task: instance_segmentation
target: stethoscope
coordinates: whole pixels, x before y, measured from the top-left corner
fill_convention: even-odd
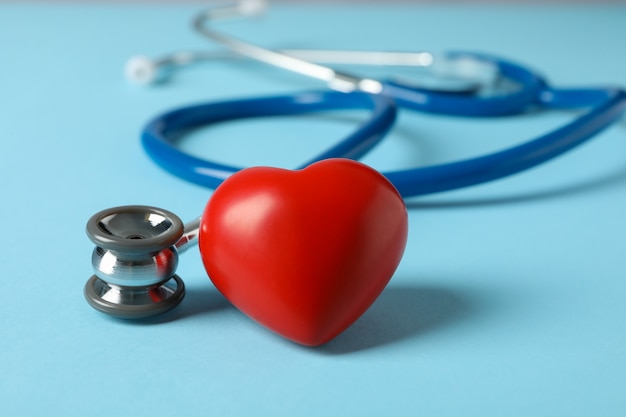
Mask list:
[[[520,114],[533,110],[566,109],[588,109],[574,120],[553,131],[508,149],[469,159],[444,164],[383,173],[404,198],[467,187],[512,175],[554,158],[584,142],[622,117],[626,107],[626,93],[620,88],[561,89],[551,87],[543,77],[522,65],[501,58],[470,52],[456,52],[438,55],[425,52],[409,53],[337,51],[279,51],[267,49],[226,35],[213,29],[208,23],[222,18],[254,15],[262,10],[263,2],[251,0],[232,6],[210,9],[197,15],[192,24],[199,33],[225,47],[223,51],[194,53],[180,52],[155,60],[142,57],[131,59],[125,72],[132,81],[145,84],[162,80],[174,69],[194,62],[218,58],[246,57],[326,81],[330,90],[304,92],[280,96],[207,103],[180,108],[157,116],[146,125],[142,133],[142,144],[148,155],[165,170],[188,181],[214,189],[242,168],[193,156],[176,147],[176,141],[190,130],[222,121],[258,117],[356,109],[369,111],[369,118],[334,146],[301,166],[330,158],[359,159],[376,146],[393,125],[398,107],[417,111],[461,116],[486,117]],[[185,293],[184,283],[175,273],[180,253],[197,243],[201,218],[185,224],[170,211],[146,206],[124,206],[104,210],[91,217],[87,224],[87,234],[96,246],[91,259],[95,273],[86,284],[84,292],[88,304],[100,311],[119,318],[145,318],[168,311],[179,304]],[[416,80],[376,80],[336,71],[320,63],[329,61],[397,66],[412,66],[422,71],[423,78]]]

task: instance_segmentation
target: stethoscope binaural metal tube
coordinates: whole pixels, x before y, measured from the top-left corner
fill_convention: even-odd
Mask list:
[[[282,50],[269,49],[222,33],[212,28],[210,24],[219,20],[259,15],[265,8],[265,2],[261,0],[244,0],[230,6],[214,7],[198,13],[192,21],[193,28],[199,33],[238,55],[324,81],[330,89],[344,92],[359,91],[376,94],[383,93],[384,83],[372,78],[362,77],[326,66],[321,63],[388,66],[432,67],[443,73],[449,73],[451,68],[446,62],[442,65],[439,61],[447,61],[443,56],[437,57],[429,52],[360,51],[342,50],[304,50],[300,49]],[[465,61],[465,77],[470,66],[475,89],[475,83],[483,84],[492,81],[497,74],[497,68],[485,62]],[[475,75],[480,71],[484,73],[478,77]]]
[[[264,8],[266,3],[256,0],[248,0],[229,6],[208,9],[198,14],[193,20],[192,24],[196,31],[232,51],[244,56],[324,81],[330,88],[338,91],[347,92],[356,90],[376,94],[382,92],[382,84],[376,80],[358,77],[350,74],[340,72],[328,67],[275,51],[229,36],[224,35],[210,28],[207,23],[225,18],[242,17],[259,14]]]
[[[125,77],[132,82],[139,84],[149,84],[166,80],[169,70],[198,62],[247,58],[325,81],[329,88],[342,92],[359,91],[370,93],[392,95],[401,87],[411,90],[422,88],[436,92],[464,94],[473,93],[494,86],[504,75],[496,63],[489,59],[478,59],[470,54],[436,54],[425,51],[410,52],[394,51],[371,51],[312,49],[269,49],[222,33],[210,27],[209,23],[226,18],[254,16],[264,10],[264,3],[260,0],[247,0],[228,6],[213,7],[198,14],[191,23],[197,32],[222,46],[224,50],[196,51],[179,51],[154,59],[143,56],[136,56],[127,61],[125,68]],[[419,73],[417,80],[405,76],[396,81],[391,80],[392,88],[386,82],[338,71],[322,64],[341,64],[419,68],[427,70]],[[495,109],[491,108],[486,113],[492,115]],[[525,78],[538,78],[532,75]]]
[[[401,82],[410,83],[413,87],[448,93],[467,94],[494,87],[501,78],[497,66],[492,63],[482,62],[469,58],[451,60],[428,52],[373,51],[305,49],[279,49],[275,53],[320,64],[335,64],[422,69],[411,76],[395,76]],[[175,69],[203,62],[221,61],[233,61],[248,58],[230,50],[219,50],[177,51],[154,59],[143,56],[135,56],[128,60],[124,69],[125,77],[132,83],[145,85],[166,81]]]
[[[344,92],[358,91],[392,97],[399,105],[413,110],[452,115],[479,117],[490,117],[522,113],[537,102],[537,98],[545,89],[547,84],[542,76],[523,66],[490,55],[467,52],[453,52],[436,55],[429,52],[392,52],[362,51],[294,50],[291,56],[288,51],[269,49],[214,30],[211,24],[225,18],[254,16],[264,9],[265,2],[258,0],[246,0],[234,5],[207,9],[198,14],[191,22],[197,32],[236,54],[274,66],[322,80],[333,90]],[[427,68],[435,81],[435,86],[431,86],[421,78],[418,82],[394,79],[384,80],[362,77],[313,62],[308,59],[315,61],[342,62],[369,65],[390,65],[411,66]],[[498,90],[503,82],[506,86],[508,81],[514,81],[505,94],[488,94],[490,89]]]

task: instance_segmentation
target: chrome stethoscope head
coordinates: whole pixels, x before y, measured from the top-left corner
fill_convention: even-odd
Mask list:
[[[95,274],[87,281],[83,292],[88,303],[97,310],[116,317],[129,319],[144,318],[163,313],[177,306],[185,296],[185,286],[180,277],[175,274],[179,254],[196,241],[199,219],[184,226],[179,217],[169,211],[147,206],[135,205],[116,207],[100,211],[89,219],[86,228],[87,235],[96,245],[92,254],[92,263]]]

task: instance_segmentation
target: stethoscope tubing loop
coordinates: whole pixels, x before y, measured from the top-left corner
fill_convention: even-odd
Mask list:
[[[290,115],[324,111],[363,109],[371,112],[370,117],[356,130],[331,148],[302,165],[305,166],[317,160],[338,157],[357,159],[364,155],[382,140],[395,121],[397,109],[393,100],[387,97],[358,92],[349,94],[332,91],[313,91],[283,96],[247,99],[194,105],[161,114],[147,124],[142,133],[142,144],[148,155],[168,172],[194,183],[211,188],[216,188],[225,179],[242,168],[203,159],[191,155],[174,146],[181,135],[197,127],[228,120],[257,117]]]
[[[292,114],[341,108],[345,105],[362,105],[361,100],[374,105],[373,121],[364,124],[357,132],[326,152],[311,160],[307,164],[330,157],[358,158],[374,147],[388,130],[395,117],[395,104],[387,97],[362,93],[310,92],[289,96],[260,98],[192,106],[170,112],[157,117],[147,125],[142,135],[142,142],[147,152],[158,164],[171,173],[194,183],[215,188],[225,179],[242,168],[226,165],[189,155],[175,146],[178,135],[193,128],[225,120],[281,114]],[[586,113],[552,132],[505,150],[470,159],[436,165],[383,173],[405,198],[452,190],[502,178],[533,167],[557,156],[586,141],[618,119],[623,115],[626,104],[626,96],[623,90],[616,88],[578,89],[553,89],[547,86],[539,91],[534,101],[535,107],[556,108],[572,108],[591,107]]]

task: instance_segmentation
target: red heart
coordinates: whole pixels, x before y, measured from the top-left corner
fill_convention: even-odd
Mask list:
[[[245,314],[277,333],[295,342],[312,346],[323,344],[338,335],[364,313],[386,286],[401,259],[407,236],[407,215],[403,200],[391,183],[380,173],[361,163],[345,159],[329,159],[311,165],[300,171],[263,167],[245,169],[231,176],[216,189],[204,211],[199,238],[200,251],[206,271],[219,291]]]

